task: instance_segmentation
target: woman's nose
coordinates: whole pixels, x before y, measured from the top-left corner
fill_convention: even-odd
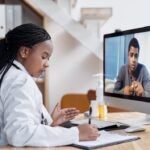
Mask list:
[[[49,67],[49,61],[46,61],[44,65],[45,68]]]

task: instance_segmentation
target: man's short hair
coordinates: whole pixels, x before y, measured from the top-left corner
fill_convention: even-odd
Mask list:
[[[131,47],[138,48],[138,53],[140,49],[140,48],[138,40],[136,38],[132,38],[129,43],[128,50],[129,53]]]

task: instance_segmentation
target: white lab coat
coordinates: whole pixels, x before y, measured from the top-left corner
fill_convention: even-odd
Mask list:
[[[0,145],[5,145],[9,144],[15,146],[27,146],[46,147],[66,145],[71,144],[79,140],[79,132],[77,128],[73,127],[69,129],[61,127],[51,127],[52,119],[42,103],[42,97],[41,93],[33,79],[27,72],[23,66],[19,62],[15,61],[14,62],[20,69],[15,68],[17,67],[12,66],[7,73],[4,78],[0,90]],[[42,112],[44,117],[47,121],[48,125],[41,124],[42,117],[41,116]]]

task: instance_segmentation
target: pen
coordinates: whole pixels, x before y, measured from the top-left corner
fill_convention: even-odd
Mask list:
[[[89,124],[91,124],[91,117],[92,111],[92,107],[90,107],[89,112]]]

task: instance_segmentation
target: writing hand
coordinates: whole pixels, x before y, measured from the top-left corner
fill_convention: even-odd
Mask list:
[[[83,124],[78,126],[79,132],[79,140],[82,141],[96,140],[100,135],[100,134],[96,126],[95,125],[87,124]]]

